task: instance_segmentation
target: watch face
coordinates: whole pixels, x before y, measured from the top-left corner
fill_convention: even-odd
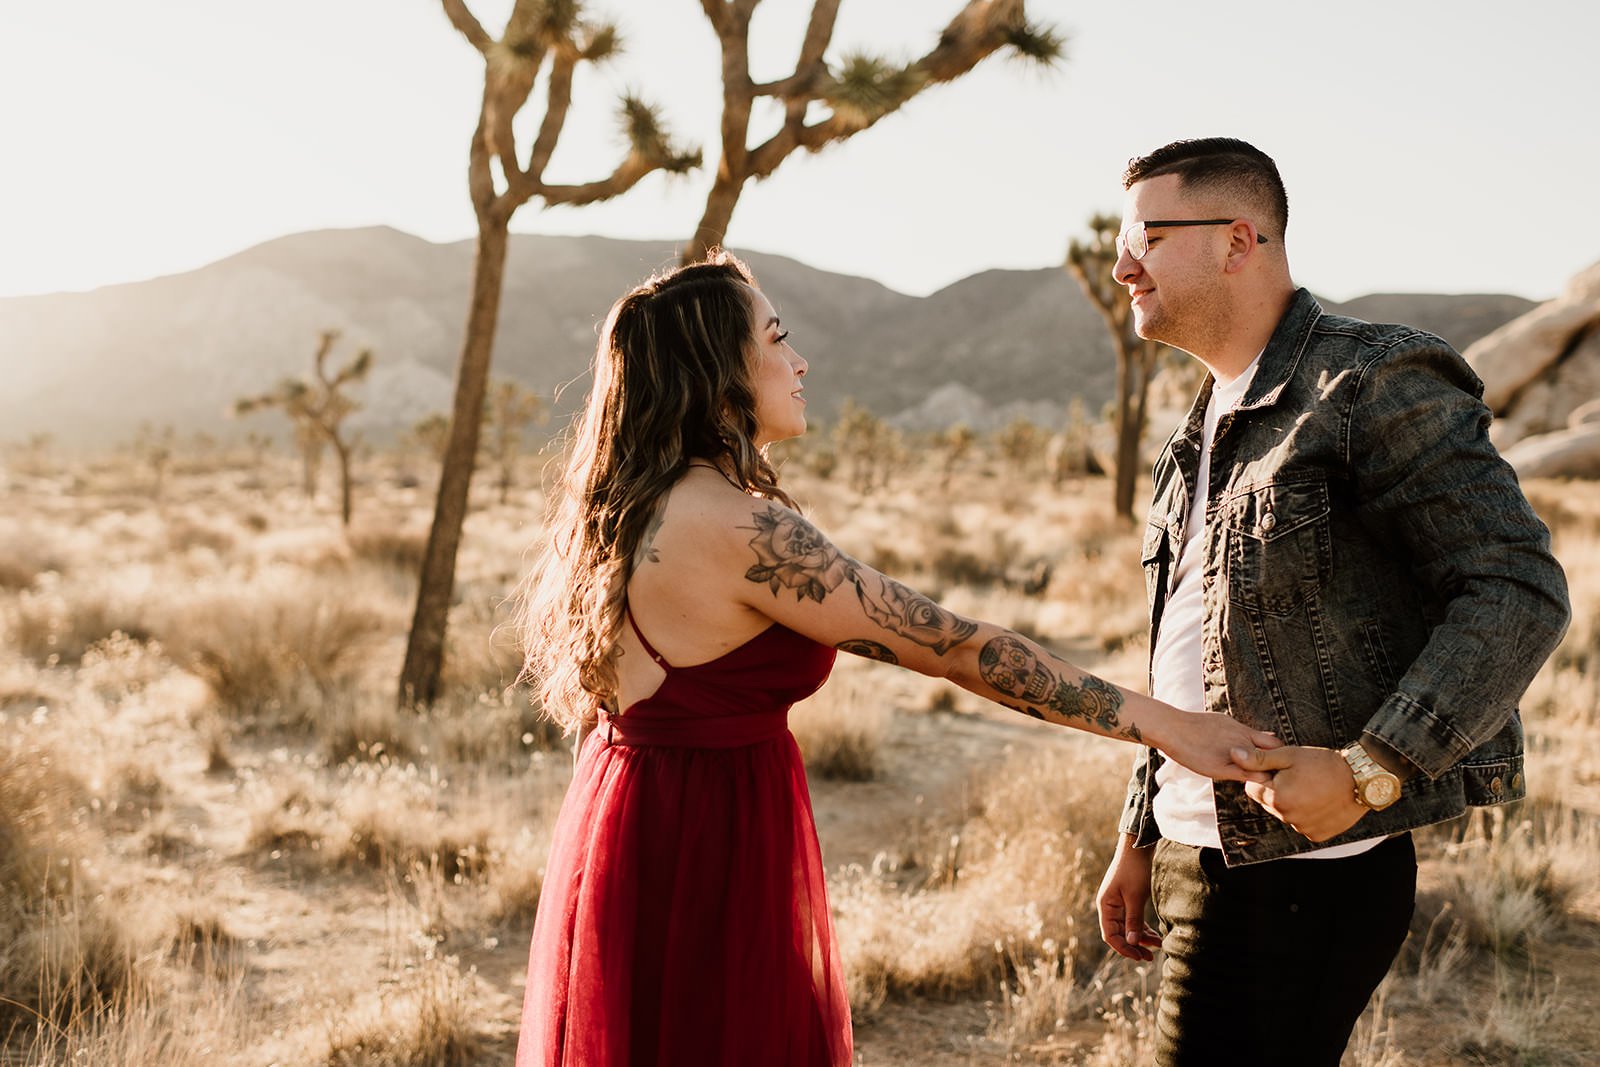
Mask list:
[[[1386,776],[1372,779],[1364,784],[1363,793],[1368,806],[1376,809],[1383,807],[1391,803],[1397,798],[1398,790],[1394,781]]]

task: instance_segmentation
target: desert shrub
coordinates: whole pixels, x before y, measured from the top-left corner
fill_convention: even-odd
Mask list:
[[[34,588],[41,574],[51,571],[59,572],[64,565],[54,547],[46,543],[46,535],[27,523],[0,519],[0,592],[19,592]]]
[[[425,531],[407,530],[387,526],[359,525],[346,532],[346,539],[355,558],[377,563],[412,576],[419,574],[426,549],[427,535]]]
[[[494,693],[457,689],[421,716],[427,727],[432,752],[441,759],[483,767],[498,767],[517,772],[526,768],[530,753],[562,751],[571,748],[571,740],[563,736],[561,728],[541,712],[526,689],[510,688]]]
[[[446,783],[433,771],[424,772],[414,764],[399,765],[381,755],[375,763],[351,763],[339,768],[337,783],[327,788],[304,776],[281,784],[269,798],[255,806],[246,845],[273,860],[283,859],[325,870],[370,870],[388,874],[435,866],[453,883],[481,880],[493,851],[494,814],[484,809],[446,810]]]
[[[0,548],[0,591],[11,592],[26,590],[32,587],[39,572],[38,568],[30,561],[23,558],[10,547]]]
[[[462,972],[455,957],[430,955],[409,968],[398,988],[387,989],[375,1005],[341,1014],[331,1023],[326,1064],[330,1067],[471,1067],[484,1062],[485,1041],[478,1028],[481,1013],[473,994],[477,977]]]
[[[168,547],[174,553],[184,553],[197,549],[207,550],[223,557],[232,550],[237,542],[235,534],[219,525],[187,515],[177,515],[168,520],[166,535]]]
[[[252,580],[229,585],[212,583],[163,604],[156,624],[170,658],[206,682],[223,710],[248,721],[293,727],[314,726],[324,700],[354,682],[372,648],[389,626],[388,619],[358,582],[313,578],[291,571],[265,573]]]
[[[1060,955],[1062,974],[1078,984],[1090,983],[1105,958],[1093,912],[1093,896],[1109,854],[1119,799],[1103,784],[1120,776],[1101,755],[1063,744],[1011,757],[975,785],[973,808],[953,829],[924,834],[935,844],[911,842],[901,872],[855,867],[840,873],[834,893],[853,1007],[869,1016],[887,997],[902,994],[954,995],[990,990],[1003,974],[1028,972],[1038,960]]]
[[[819,692],[792,708],[789,718],[790,726],[810,772],[822,778],[864,782],[878,776],[880,761],[880,750],[893,719],[893,707],[883,699],[881,688],[872,685],[871,666],[842,663]]]
[[[468,590],[461,601],[452,611],[447,632],[447,648],[441,675],[441,685],[448,690],[459,690],[465,695],[475,697],[480,694],[501,695],[516,682],[522,668],[523,656],[515,635],[509,624],[509,607],[502,594],[486,594],[479,590]]]
[[[1502,958],[1521,955],[1532,942],[1560,923],[1571,899],[1591,886],[1596,862],[1600,862],[1600,826],[1590,817],[1561,805],[1527,802],[1515,806],[1475,810],[1464,821],[1420,832],[1419,843],[1437,854],[1438,889],[1419,895],[1417,922],[1433,919],[1449,906],[1452,927],[1465,937],[1468,947]]]
[[[44,665],[73,665],[79,663],[88,649],[118,633],[139,642],[150,638],[141,602],[104,583],[63,584],[54,573],[42,575],[35,588],[19,594],[3,611],[4,627],[11,646],[25,658]]]
[[[521,828],[511,841],[492,855],[486,885],[489,917],[504,927],[530,928],[536,913],[548,858],[556,808],[552,804],[542,819]]]
[[[99,1013],[136,988],[135,942],[90,875],[85,861],[91,847],[80,824],[91,799],[82,784],[64,769],[61,753],[21,732],[0,739],[0,988],[7,998],[0,1001],[0,1032],[41,1019],[57,1028],[74,1024],[81,1016]]]

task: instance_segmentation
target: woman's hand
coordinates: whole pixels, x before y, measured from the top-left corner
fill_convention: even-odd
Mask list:
[[[1170,709],[1161,721],[1145,731],[1148,740],[1169,757],[1188,769],[1212,779],[1264,783],[1270,781],[1271,775],[1269,771],[1247,769],[1256,759],[1256,751],[1280,748],[1284,743],[1271,733],[1255,730],[1224,713],[1190,712]]]

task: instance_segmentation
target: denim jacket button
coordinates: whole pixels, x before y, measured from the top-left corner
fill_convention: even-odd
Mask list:
[[[1490,791],[1495,794],[1500,794],[1503,790],[1504,784],[1500,776],[1495,776],[1489,784]]]
[[[1260,518],[1260,528],[1264,531],[1270,532],[1276,526],[1276,519],[1274,513],[1268,511]]]
[[[1514,790],[1521,791],[1523,784],[1523,775],[1519,772],[1513,775],[1511,782],[1511,788]]]

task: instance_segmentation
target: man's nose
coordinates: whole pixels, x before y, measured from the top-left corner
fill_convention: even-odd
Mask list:
[[[1112,268],[1113,279],[1119,284],[1130,284],[1138,275],[1141,268],[1138,260],[1134,259],[1125,247],[1120,252]]]

